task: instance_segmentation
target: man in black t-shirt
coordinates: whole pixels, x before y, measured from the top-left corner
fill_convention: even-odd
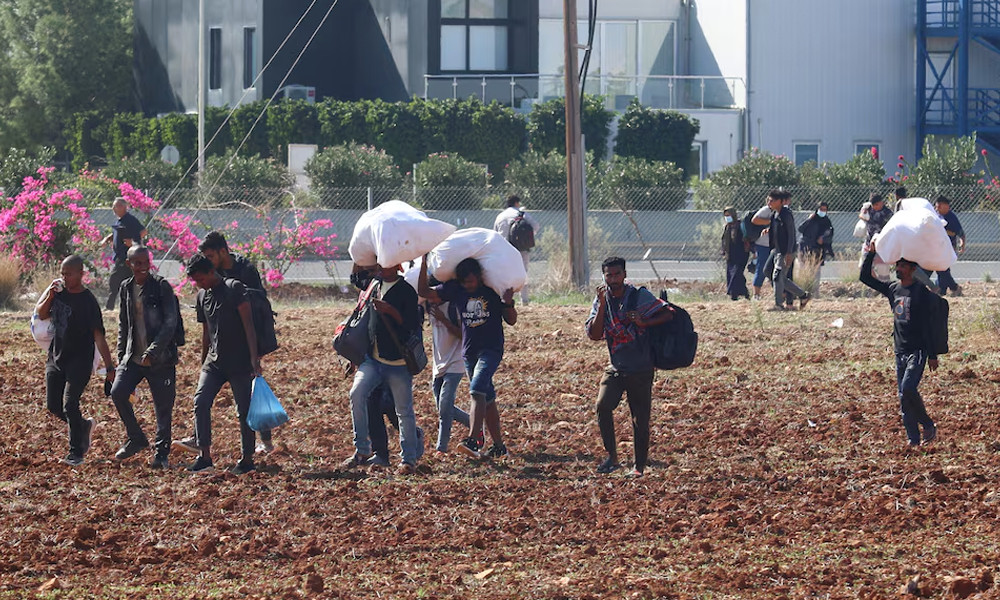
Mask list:
[[[132,275],[131,270],[127,264],[127,250],[133,245],[140,245],[147,232],[139,220],[128,212],[128,202],[119,196],[112,204],[112,209],[118,220],[112,225],[112,233],[105,237],[101,244],[112,243],[112,251],[113,267],[108,279],[109,289],[109,295],[105,305],[106,310],[112,310],[115,306],[115,301],[118,296],[121,283]]]
[[[189,262],[186,273],[195,282],[199,290],[196,306],[198,320],[202,325],[202,368],[195,396],[195,429],[200,455],[188,470],[194,472],[206,471],[213,467],[211,452],[211,407],[222,386],[228,381],[232,390],[239,418],[241,441],[241,460],[230,471],[239,475],[255,470],[254,455],[255,434],[247,422],[253,378],[261,373],[261,368],[252,316],[244,285],[238,281],[220,277],[209,259],[202,254],[196,254]]]
[[[61,267],[61,278],[53,281],[43,294],[35,308],[36,314],[43,320],[51,319],[55,335],[49,347],[46,365],[46,409],[69,426],[69,453],[62,462],[76,467],[83,462],[83,457],[90,448],[95,420],[83,418],[80,406],[81,397],[90,379],[94,363],[95,345],[107,370],[106,380],[109,384],[114,379],[114,369],[105,336],[102,314],[96,298],[82,283],[84,262],[80,256],[72,255],[63,260]]]

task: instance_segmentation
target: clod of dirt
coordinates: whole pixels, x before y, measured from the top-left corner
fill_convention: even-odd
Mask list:
[[[945,579],[949,593],[959,598],[965,598],[979,590],[975,582],[966,577],[957,576],[955,577],[950,577]]]
[[[978,587],[980,591],[984,591],[990,589],[994,584],[994,578],[992,573],[988,570],[984,570],[979,577]]]
[[[932,470],[928,475],[930,479],[936,483],[941,484],[945,484],[951,481],[949,477],[941,470]]]
[[[313,593],[318,594],[323,592],[325,587],[324,580],[321,576],[315,573],[309,573],[304,577],[303,591],[307,594]]]
[[[209,557],[216,553],[217,547],[217,541],[212,538],[205,538],[198,544],[198,554],[203,557]]]
[[[958,379],[974,379],[978,377],[976,373],[969,367],[966,367],[960,371],[955,374]]]
[[[75,539],[81,541],[86,541],[91,540],[96,538],[97,533],[95,529],[90,526],[84,525],[79,527],[78,527],[75,533]]]
[[[63,587],[58,577],[54,577],[39,586],[36,590],[38,592],[45,592],[62,589]]]

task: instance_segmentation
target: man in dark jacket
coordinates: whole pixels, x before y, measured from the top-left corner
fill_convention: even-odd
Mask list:
[[[151,264],[149,250],[143,246],[132,246],[127,253],[127,261],[134,275],[123,282],[120,288],[119,331],[117,348],[118,366],[111,392],[111,396],[126,431],[127,440],[114,457],[120,461],[127,460],[149,447],[148,439],[138,424],[130,398],[140,381],[146,379],[153,400],[156,422],[155,455],[149,465],[154,468],[166,468],[171,442],[172,411],[176,396],[175,375],[178,353],[175,338],[179,319],[178,301],[170,284],[164,279],[149,273]]]
[[[112,226],[112,232],[102,240],[102,245],[112,243],[112,253],[113,267],[108,279],[109,293],[105,306],[105,310],[112,310],[119,293],[119,289],[123,281],[131,276],[131,271],[127,263],[127,250],[134,245],[140,245],[147,232],[140,221],[133,215],[128,212],[129,206],[125,198],[119,197],[113,201],[112,209],[117,219]]]
[[[809,291],[814,296],[818,293],[821,276],[821,269],[827,256],[833,258],[832,241],[834,233],[832,223],[827,213],[828,209],[827,203],[821,202],[818,207],[798,228],[799,234],[799,250],[801,258],[808,262],[807,267],[815,270],[813,277],[813,283]]]
[[[937,435],[935,424],[928,415],[918,387],[923,375],[925,364],[932,372],[938,368],[938,358],[933,340],[933,316],[931,310],[932,293],[922,284],[915,280],[913,273],[918,268],[917,264],[902,258],[896,264],[896,272],[899,282],[887,283],[876,278],[871,271],[876,254],[875,243],[872,243],[861,267],[860,281],[888,298],[894,317],[893,337],[895,350],[898,394],[903,423],[910,446],[914,447],[931,442]],[[921,427],[923,427],[923,436],[921,441]]]
[[[734,301],[742,297],[749,299],[749,292],[747,288],[744,272],[749,255],[749,243],[744,241],[740,223],[735,207],[726,207],[724,211],[725,224],[722,242],[722,254],[726,259],[726,271],[727,295]]]
[[[788,275],[793,266],[797,244],[796,240],[797,236],[793,213],[784,202],[792,197],[788,191],[778,189],[770,192],[767,199],[768,205],[775,212],[771,218],[770,237],[774,251],[774,264],[773,279],[775,305],[767,310],[778,311],[785,310],[784,302],[786,291],[799,300],[800,308],[804,308],[811,298],[810,294],[799,287]]]

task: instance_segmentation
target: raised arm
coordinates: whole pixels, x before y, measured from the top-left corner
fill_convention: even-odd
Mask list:
[[[860,277],[860,281],[864,284],[888,298],[892,299],[891,289],[889,284],[878,279],[872,273],[873,264],[876,253],[873,243],[871,248],[867,254],[861,267]]]
[[[441,304],[441,299],[437,293],[429,284],[427,270],[428,255],[425,254],[421,263],[418,279],[418,287],[417,291],[419,296],[426,299],[435,304]]]

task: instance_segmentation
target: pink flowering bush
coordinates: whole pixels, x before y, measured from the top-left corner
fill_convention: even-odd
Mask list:
[[[295,210],[290,213],[282,213],[292,219],[290,224],[263,211],[258,213],[258,219],[264,224],[265,232],[246,242],[230,243],[234,250],[246,256],[260,268],[265,282],[272,287],[278,287],[282,284],[289,269],[294,264],[308,258],[332,259],[339,248],[334,244],[338,235],[323,233],[334,225],[329,219],[308,220],[304,211]]]

